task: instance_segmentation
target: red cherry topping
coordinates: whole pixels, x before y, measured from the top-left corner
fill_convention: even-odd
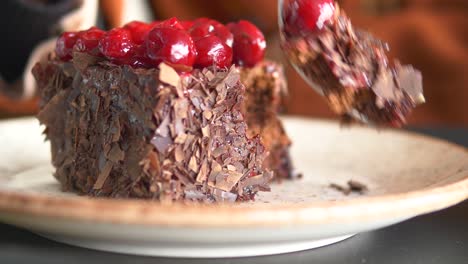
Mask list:
[[[226,26],[215,20],[204,18],[200,18],[193,21],[180,21],[175,18],[171,18],[166,20],[149,23],[134,21],[128,23],[121,28],[116,28],[106,32],[95,27],[79,32],[65,32],[58,38],[55,49],[58,58],[65,61],[72,59],[73,51],[85,52],[95,56],[104,56],[110,61],[120,65],[129,65],[133,67],[143,67],[148,68],[157,66],[161,62],[168,63],[180,72],[186,72],[191,71],[193,65],[200,68],[214,66],[222,68],[230,66],[233,61],[238,65],[248,67],[253,66],[258,62],[263,59],[265,47],[265,40],[263,35],[257,27],[246,21],[240,21]]]
[[[173,28],[182,30],[186,30],[185,29],[182,25],[177,18],[173,17],[172,18],[162,21],[155,25],[155,27],[168,28]]]
[[[193,26],[194,22],[189,20],[184,20],[186,21],[180,21],[180,23],[185,30],[188,30]]]
[[[215,35],[219,37],[222,41],[223,40],[226,45],[232,48],[233,47],[234,37],[230,30],[225,26],[221,24],[215,28]]]
[[[233,36],[229,29],[222,24],[215,20],[210,19],[206,18],[200,18],[195,20],[192,26],[189,30],[189,32],[193,39],[195,41],[209,35],[214,35],[219,37],[224,43],[230,47],[232,47],[233,41]]]
[[[194,20],[193,21],[193,25],[198,24],[202,24],[209,23],[213,21],[218,22],[214,20],[206,17],[200,17]]]
[[[85,52],[96,56],[101,55],[98,49],[99,40],[104,36],[105,32],[105,31],[95,27],[91,27],[91,28],[85,31],[81,31],[79,34],[78,38],[74,47],[77,51]]]
[[[57,40],[55,50],[56,55],[62,60],[65,61],[72,59],[72,55],[73,47],[75,44],[77,40],[79,33],[75,32],[63,32]]]
[[[227,25],[230,30],[234,35],[233,52],[234,57],[232,58],[237,65],[251,67],[263,59],[265,51],[266,45],[263,33],[253,24],[244,20],[242,20],[237,23],[231,23]]]
[[[134,49],[135,45],[132,40],[132,36],[130,31],[126,29],[122,28],[114,28],[106,33],[99,42],[99,49],[101,53],[105,56],[110,59],[125,60],[130,58],[133,54]]]
[[[135,47],[134,55],[125,63],[133,67],[138,68],[150,68],[152,65],[152,61],[147,56],[146,51],[146,47],[144,44]]]
[[[133,21],[128,23],[122,28],[129,30],[131,32],[132,38],[134,43],[139,45],[143,43],[146,36],[149,31],[151,30],[152,26],[149,24],[143,22],[137,21]]]
[[[192,66],[195,61],[197,53],[193,42],[190,36],[186,31],[174,28],[154,27],[148,34],[146,40],[146,49],[148,57],[152,60],[154,65],[156,65],[164,61],[173,64],[181,64],[187,66]]]
[[[218,21],[213,20],[206,18],[199,18],[195,20],[194,19],[192,27],[188,30],[190,34],[194,40],[195,41],[208,35],[214,32],[216,26],[221,25]]]
[[[321,31],[327,24],[332,22],[335,10],[334,1],[332,0],[294,0],[292,4],[288,5],[284,12],[285,28],[288,32],[293,34],[300,33],[311,33],[315,34]]]
[[[226,45],[218,36],[210,35],[195,41],[195,44],[198,54],[195,64],[198,67],[207,67],[215,65],[216,66],[222,68],[230,66],[232,62],[232,48]]]
[[[158,20],[155,20],[151,22],[148,24],[152,27],[151,28],[155,27],[155,26],[160,24],[162,22]]]

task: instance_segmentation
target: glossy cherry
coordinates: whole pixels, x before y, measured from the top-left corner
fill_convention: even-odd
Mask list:
[[[225,26],[221,24],[219,26],[215,27],[215,32],[214,34],[220,38],[222,40],[223,40],[226,45],[232,48],[233,47],[234,37],[231,31]]]
[[[151,29],[153,25],[138,21],[133,21],[128,23],[122,28],[129,30],[131,33],[133,42],[138,45],[142,44],[145,40],[146,36]]]
[[[61,34],[57,40],[55,50],[56,55],[62,60],[65,61],[72,59],[72,56],[73,48],[78,38],[79,33],[75,32],[65,32]]]
[[[234,35],[233,52],[233,60],[237,65],[251,67],[262,60],[264,56],[266,45],[265,39],[263,34],[256,26],[249,22],[244,20],[242,20],[237,23],[231,23],[227,25],[230,30]]]
[[[99,49],[102,54],[109,59],[124,60],[129,59],[133,54],[135,44],[132,39],[132,35],[130,31],[126,29],[122,28],[114,28],[106,33],[99,42]]]
[[[319,33],[327,24],[332,23],[335,10],[334,0],[293,0],[290,4],[285,7],[283,16],[287,33],[296,34],[296,33],[307,34],[311,33],[314,34]]]
[[[158,20],[155,20],[149,23],[149,24],[151,28],[155,27],[155,26],[160,24],[162,22]]]
[[[122,64],[126,64],[136,68],[150,68],[153,64],[151,59],[149,59],[146,53],[146,47],[143,43],[142,45],[135,46],[134,51],[134,55],[128,60],[127,60]]]
[[[154,27],[167,28],[172,28],[176,29],[185,30],[184,26],[180,23],[178,19],[174,17],[168,19],[166,20],[158,22],[160,23],[156,23],[155,22]]]
[[[226,45],[223,40],[218,37],[214,35],[209,35],[205,37],[197,40],[195,44],[198,54],[196,59],[195,66],[203,68],[203,67],[216,66],[222,68],[230,66],[232,62],[232,48]]]
[[[94,27],[84,31],[79,32],[79,35],[76,41],[74,48],[75,50],[88,53],[92,55],[99,56],[101,55],[98,48],[99,40],[104,36],[106,32],[98,28]]]
[[[148,56],[152,61],[154,65],[156,65],[164,61],[173,64],[181,64],[187,66],[191,66],[194,64],[197,54],[193,41],[189,34],[185,31],[180,29],[169,27],[159,27],[157,26],[149,32],[145,41],[146,45],[146,51]]]
[[[194,20],[192,25],[188,31],[193,39],[195,41],[208,35],[213,33],[215,31],[215,27],[219,25],[223,25],[216,21],[211,19],[205,18],[197,18],[199,19]]]
[[[179,21],[179,22],[185,30],[188,30],[193,26],[194,22],[190,20],[186,20],[182,21]]]
[[[218,21],[206,18],[200,18],[193,21],[193,25],[190,27],[189,32],[194,41],[196,41],[209,35],[214,35],[220,38],[227,46],[232,47],[233,43],[233,35],[228,28],[219,22]]]

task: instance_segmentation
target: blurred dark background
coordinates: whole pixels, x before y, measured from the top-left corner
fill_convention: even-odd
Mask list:
[[[383,40],[389,43],[391,48],[390,55],[407,64],[412,64],[423,72],[426,103],[417,108],[410,118],[409,125],[468,127],[468,0],[342,0],[338,1],[356,26],[370,31]],[[211,17],[224,22],[245,19],[251,20],[263,30],[268,40],[268,48],[267,57],[284,63],[289,83],[290,97],[286,108],[288,113],[318,117],[335,118],[322,98],[313,92],[285,61],[279,48],[276,10],[277,4],[275,0],[233,0],[223,1],[201,0],[83,0],[99,7],[96,11],[81,12],[82,16],[98,16],[97,22],[100,27],[116,27],[134,19],[142,20],[163,19],[175,16],[181,19],[191,19],[203,16]],[[0,13],[2,25],[11,24],[15,30],[29,31],[29,33],[46,32],[35,38],[27,37],[37,42],[58,33],[56,22],[61,20],[57,12],[68,13],[68,6],[79,6],[84,1],[70,0],[55,1],[35,0],[8,0],[1,3],[4,7]],[[14,96],[0,95],[0,117],[30,114],[34,113],[37,101],[34,97],[26,100],[10,99]],[[21,82],[15,82],[11,72],[4,66],[11,65],[26,65],[25,61],[9,61],[7,56],[2,56],[1,67],[0,93],[9,94],[9,90],[20,89]],[[16,16],[18,6],[28,9],[32,5],[42,7],[40,16],[47,17],[42,26],[37,22],[32,24],[27,20],[36,21],[38,14]],[[22,59],[34,49],[34,45],[22,44]],[[20,42],[24,32],[16,32],[10,30],[7,35],[16,35],[10,40]],[[27,30],[14,24],[23,25],[28,24]],[[17,72],[16,79],[21,79],[21,73]],[[1,13],[8,13],[16,15],[6,16]],[[75,29],[81,29],[78,21]],[[51,30],[43,30],[44,26],[48,26]],[[69,2],[66,9],[63,2]],[[8,71],[8,80],[4,76]]]

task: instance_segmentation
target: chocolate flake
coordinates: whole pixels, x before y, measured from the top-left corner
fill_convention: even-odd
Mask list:
[[[108,160],[99,174],[95,183],[93,187],[95,189],[101,189],[103,186],[112,169],[113,165],[113,163],[109,161]]]
[[[348,195],[353,192],[355,192],[361,194],[367,191],[368,189],[368,187],[364,184],[358,181],[354,180],[350,180],[348,181],[347,182],[347,186],[343,186],[343,185],[336,183],[330,183],[330,188],[332,188],[343,193],[343,194]]]
[[[177,162],[182,162],[185,158],[185,154],[182,148],[182,146],[178,145],[175,149],[174,155],[176,163]]]
[[[159,80],[162,82],[170,85],[176,87],[180,85],[180,77],[178,73],[171,67],[164,63],[159,64],[159,71],[160,69],[159,76]],[[183,95],[179,94],[180,98]]]
[[[202,132],[202,135],[205,137],[210,137],[210,130],[209,126],[206,126],[201,128]]]
[[[202,183],[206,181],[208,173],[208,165],[206,159],[202,164],[202,165],[196,179],[197,182]]]
[[[213,113],[209,110],[205,110],[203,113],[203,115],[205,119],[210,120],[213,115]]]
[[[330,188],[332,188],[343,193],[345,195],[349,195],[351,192],[350,188],[349,188],[346,186],[341,185],[336,183],[330,183]]]
[[[172,139],[169,137],[163,137],[155,136],[151,141],[151,143],[155,146],[159,153],[166,153],[166,152],[171,145],[172,143]]]
[[[195,157],[193,155],[190,159],[189,164],[189,169],[196,173],[198,172],[198,165]]]
[[[120,148],[118,144],[114,144],[110,151],[108,153],[107,158],[113,162],[115,163],[116,162],[123,160],[125,156],[125,154]]]
[[[360,193],[368,190],[368,188],[365,184],[355,180],[349,180],[347,183],[351,191],[360,192]]]
[[[237,184],[243,175],[244,174],[234,171],[226,170],[219,174],[218,178],[217,176],[215,187],[222,190],[227,191],[231,191],[233,187]]]

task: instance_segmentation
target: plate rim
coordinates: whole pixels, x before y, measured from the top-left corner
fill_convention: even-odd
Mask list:
[[[242,204],[204,204],[187,202],[181,203],[167,203],[139,200],[123,200],[104,198],[91,198],[82,196],[74,197],[57,197],[41,194],[22,193],[16,191],[0,190],[0,214],[17,214],[35,217],[58,218],[68,220],[93,222],[153,226],[176,227],[218,228],[231,227],[275,227],[289,225],[309,225],[339,223],[351,223],[357,221],[371,221],[380,219],[384,217],[412,217],[422,214],[446,208],[468,199],[468,171],[462,180],[449,184],[403,193],[363,197],[342,201],[317,201],[298,204],[269,204],[259,203],[254,206],[246,206]],[[468,149],[448,141],[412,132],[390,129],[390,132],[409,137],[416,137],[455,148],[468,154]],[[290,116],[288,120],[332,124],[339,123],[331,120]],[[0,127],[11,122],[31,122],[34,118],[27,117],[0,121]],[[395,207],[398,202],[398,211],[386,210],[387,206]],[[372,130],[365,127],[357,127],[364,130]]]

